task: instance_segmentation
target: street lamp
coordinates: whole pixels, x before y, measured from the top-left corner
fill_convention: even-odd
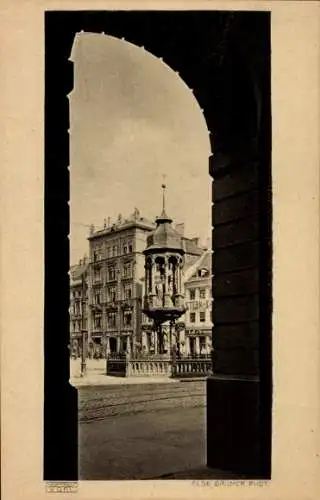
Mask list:
[[[81,360],[81,377],[83,377],[86,373],[86,364],[85,347],[85,332],[86,331],[82,330],[82,343]]]

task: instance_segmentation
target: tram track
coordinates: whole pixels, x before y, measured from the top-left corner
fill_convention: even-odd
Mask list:
[[[152,413],[162,411],[177,407],[181,409],[195,407],[201,407],[205,406],[205,394],[203,388],[199,385],[198,390],[190,392],[187,388],[181,386],[175,387],[167,385],[165,388],[144,388],[140,385],[140,389],[116,391],[117,390],[105,390],[95,391],[101,395],[89,399],[87,393],[84,399],[80,394],[79,407],[79,422],[86,423],[112,417],[132,415],[143,412]]]

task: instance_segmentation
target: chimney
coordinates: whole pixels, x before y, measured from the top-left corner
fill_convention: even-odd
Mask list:
[[[183,223],[179,223],[175,225],[175,228],[178,233],[182,236],[184,236],[185,226],[185,224]]]

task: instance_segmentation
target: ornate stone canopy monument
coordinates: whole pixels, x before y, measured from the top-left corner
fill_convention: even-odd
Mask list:
[[[154,330],[154,342],[155,354],[165,354],[165,348],[163,324],[169,321],[169,355],[171,355],[173,346],[173,330],[175,322],[185,311],[184,303],[183,288],[182,271],[184,263],[184,250],[182,246],[181,236],[172,226],[172,219],[167,215],[165,207],[165,195],[166,185],[162,183],[163,195],[162,212],[160,216],[156,218],[156,229],[147,238],[147,246],[144,251],[145,257],[145,289],[143,313],[153,320]]]

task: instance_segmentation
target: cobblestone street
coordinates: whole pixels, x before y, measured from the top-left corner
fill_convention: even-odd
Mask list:
[[[205,464],[205,382],[201,381],[163,384],[123,385],[100,387],[87,387],[79,388],[80,462],[80,478],[86,480],[151,479],[188,469],[200,467]]]

